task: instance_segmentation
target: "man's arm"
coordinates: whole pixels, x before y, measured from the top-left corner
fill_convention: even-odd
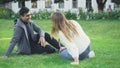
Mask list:
[[[17,26],[14,28],[14,33],[12,39],[8,48],[4,56],[7,57],[9,56],[13,49],[16,44],[20,39],[21,38],[23,29],[21,27]]]
[[[39,27],[35,24],[33,23],[32,22],[33,28],[35,31],[36,32],[41,36],[39,37],[44,37],[45,35],[44,36],[44,31]]]
[[[33,29],[38,33],[40,37],[38,41],[38,44],[42,44],[40,45],[45,46],[45,40],[44,35],[45,37],[44,32],[44,31],[36,25],[37,24],[32,23],[33,25]]]

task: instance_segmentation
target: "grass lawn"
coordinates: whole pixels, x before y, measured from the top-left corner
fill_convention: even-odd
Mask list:
[[[79,20],[81,21],[78,21],[81,25],[87,34],[90,38],[91,40],[92,48],[95,52],[96,53],[96,57],[94,58],[87,59],[80,61],[80,64],[76,66],[70,65],[71,60],[67,60],[63,58],[60,57],[58,53],[50,54],[44,55],[46,54],[37,54],[28,56],[26,55],[15,55],[16,47],[15,47],[10,56],[10,58],[6,59],[4,59],[0,58],[0,68],[120,68],[120,48],[120,20],[93,20],[85,21]],[[0,56],[3,56],[5,52],[8,47],[9,43],[13,33],[13,20],[8,20],[0,19]],[[50,33],[51,27],[51,21],[49,20],[32,20],[37,24],[45,31]]]

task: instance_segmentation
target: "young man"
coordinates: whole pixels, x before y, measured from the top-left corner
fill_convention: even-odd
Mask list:
[[[40,54],[45,52],[48,53],[53,53],[57,50],[55,49],[59,49],[59,45],[57,41],[53,38],[52,39],[48,33],[44,33],[42,29],[40,28],[35,24],[31,21],[31,14],[30,10],[26,7],[22,7],[24,8],[21,8],[19,12],[20,16],[20,17],[21,18],[17,19],[17,23],[15,25],[14,33],[12,39],[8,48],[4,56],[5,57],[7,58],[7,56],[8,58],[13,49],[16,44],[17,44],[18,49],[17,50],[16,54],[32,54],[36,53]],[[47,45],[45,45],[45,41],[46,41],[51,44],[52,46]],[[37,34],[34,34],[35,31]],[[53,46],[54,46],[55,47],[51,47]]]

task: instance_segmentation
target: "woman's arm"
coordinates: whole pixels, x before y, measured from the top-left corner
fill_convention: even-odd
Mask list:
[[[70,55],[73,57],[74,61],[72,63],[74,62],[79,63],[79,54],[77,46],[74,42],[73,40],[72,42],[67,39],[62,32],[59,32],[59,35],[61,43],[63,43],[67,49]]]

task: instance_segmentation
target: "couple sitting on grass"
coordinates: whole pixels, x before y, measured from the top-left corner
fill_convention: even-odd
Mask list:
[[[58,50],[61,56],[67,59],[70,59],[74,61],[70,63],[73,65],[77,65],[79,64],[79,60],[82,60],[86,58],[87,57],[93,57],[95,56],[94,51],[91,50],[90,45],[90,40],[88,36],[85,33],[81,27],[76,21],[72,20],[67,20],[65,16],[61,13],[60,12],[56,12],[52,13],[51,19],[52,23],[52,28],[51,35],[47,34],[49,33],[43,33],[45,32],[34,23],[31,20],[31,14],[30,10],[26,7],[24,7],[19,10],[20,17],[21,18],[17,19],[17,23],[15,25],[14,33],[9,46],[4,56],[4,58],[8,58],[14,47],[17,43],[17,49],[16,54],[25,54],[23,55],[37,54],[48,53],[48,54],[57,52]],[[58,34],[60,40],[59,42],[51,36],[56,35],[54,34]],[[45,42],[47,41],[50,45],[46,45]],[[34,34],[35,31],[38,34]],[[60,45],[59,43],[60,41]]]

